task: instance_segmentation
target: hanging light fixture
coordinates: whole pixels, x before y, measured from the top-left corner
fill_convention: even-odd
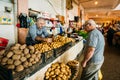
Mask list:
[[[94,4],[97,5],[98,3],[98,1],[95,1]]]

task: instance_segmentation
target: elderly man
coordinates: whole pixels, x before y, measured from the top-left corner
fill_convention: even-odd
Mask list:
[[[96,29],[96,23],[91,19],[85,22],[85,27],[84,27],[87,32],[88,32],[88,36],[87,41],[85,45],[84,54],[84,58],[82,62],[81,63],[82,68],[83,66],[83,72],[82,70],[81,79],[79,80],[98,80],[98,72],[100,69],[104,61],[104,55],[103,57],[105,43],[104,40],[104,38],[100,31]]]
[[[43,18],[38,18],[36,24],[30,27],[29,30],[26,40],[26,44],[29,45],[33,45],[44,41],[49,42],[51,41],[51,38],[46,38],[50,36],[46,30],[45,26],[45,22]]]

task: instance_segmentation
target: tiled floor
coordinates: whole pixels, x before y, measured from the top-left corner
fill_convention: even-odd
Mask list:
[[[120,47],[112,46],[110,47],[106,44],[104,55],[105,55],[105,60],[101,70],[102,70],[103,76],[103,80],[120,80]]]

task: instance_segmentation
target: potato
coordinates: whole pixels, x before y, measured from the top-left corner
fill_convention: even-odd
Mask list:
[[[33,58],[29,58],[28,61],[31,62],[35,60]]]
[[[54,71],[51,71],[50,74],[50,76],[54,75]]]
[[[1,50],[0,52],[0,56],[2,56],[5,52],[5,50]]]
[[[26,58],[30,58],[32,56],[30,54],[26,54],[25,56]]]
[[[25,62],[26,60],[26,58],[25,57],[21,57],[20,60],[21,62]]]
[[[13,64],[13,60],[12,59],[8,59],[7,64]]]
[[[28,46],[29,50],[30,48],[30,52],[32,55],[35,51],[34,47],[32,46]]]
[[[35,59],[37,57],[35,56],[37,55],[33,54],[32,53],[31,58]]]
[[[11,51],[10,50],[7,54],[8,59],[9,58],[13,56],[11,55],[15,54]]]
[[[39,58],[36,57],[35,60],[37,63],[39,60]]]
[[[8,70],[9,69],[13,69],[11,70],[15,69],[15,67],[12,63],[11,65],[7,65]]]
[[[35,64],[36,64],[36,61],[33,61],[30,63]]]
[[[32,66],[32,62],[31,64],[29,61],[28,66]]]
[[[50,69],[49,67],[47,71],[49,72],[52,71],[51,67]]]
[[[61,72],[65,73],[66,71],[66,69],[65,68],[61,68]]]
[[[30,54],[33,54],[35,51],[34,50],[30,50]]]
[[[9,58],[5,57],[2,59],[2,63],[6,63],[8,59]]]
[[[35,57],[39,57],[40,58],[41,57],[41,53],[39,53],[35,55],[37,56]]]
[[[13,46],[9,49],[12,50],[18,50],[20,48],[17,46]]]
[[[53,68],[51,68],[53,72],[55,68],[54,66]]]
[[[58,80],[55,78],[53,78],[53,80]]]
[[[14,53],[19,55],[20,54],[23,52],[20,50],[13,50]]]
[[[57,77],[55,76],[57,75],[54,75],[50,77],[54,78]]]
[[[58,76],[62,78],[64,76],[62,74],[58,74],[60,75]]]
[[[21,56],[16,54],[17,55],[13,55],[12,58],[14,60],[19,60]]]
[[[5,65],[7,64],[3,62],[0,64]]]
[[[25,61],[23,64],[24,67],[27,68],[29,63],[27,62],[29,61]]]
[[[24,68],[22,65],[18,65],[16,68],[16,71],[19,72],[25,69]]]
[[[53,80],[50,76],[49,80]]]
[[[53,64],[50,66],[54,69],[57,67],[55,66],[57,65]]]
[[[27,45],[25,44],[23,45],[21,45],[20,48],[21,50],[25,49]]]
[[[15,62],[14,60],[14,65],[17,66],[21,64],[21,61],[17,60]]]
[[[26,55],[22,53],[21,56],[22,57],[24,57]]]
[[[16,43],[15,46],[20,47],[21,45],[22,44]]]
[[[60,67],[65,67],[65,65],[66,64],[62,63],[61,62]]]
[[[23,52],[25,53],[23,54],[25,54],[29,53],[29,49],[27,48],[25,48]]]
[[[69,75],[67,71],[63,73],[67,76],[68,75]]]
[[[28,47],[30,50],[34,50],[34,47],[32,46],[28,46]]]
[[[58,69],[60,69],[60,66],[55,67]]]
[[[49,76],[49,72],[47,72],[46,71],[45,76]]]
[[[46,76],[45,79],[49,79],[49,76]]]
[[[62,80],[66,80],[67,77],[64,75],[63,74]]]
[[[57,80],[62,80],[61,77],[57,76]]]
[[[60,70],[59,69],[55,69],[55,74],[58,75],[60,74]]]

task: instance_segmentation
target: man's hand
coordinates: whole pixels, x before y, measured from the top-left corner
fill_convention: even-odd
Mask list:
[[[86,66],[87,62],[83,60],[81,63],[81,65],[84,69]]]
[[[52,43],[52,38],[46,38],[46,42],[50,43],[51,41]]]

